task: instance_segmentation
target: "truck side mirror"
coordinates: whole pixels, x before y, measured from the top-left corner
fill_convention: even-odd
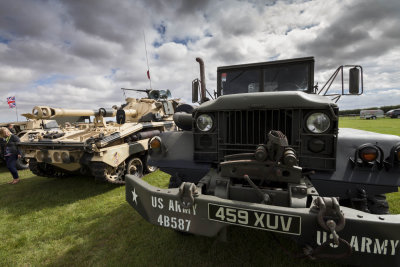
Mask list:
[[[360,70],[356,67],[349,69],[349,93],[352,94],[359,94],[360,92]]]
[[[192,103],[194,103],[198,102],[198,98],[199,84],[199,79],[196,79],[192,81]]]

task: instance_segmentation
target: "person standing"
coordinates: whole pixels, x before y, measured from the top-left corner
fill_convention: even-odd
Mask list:
[[[7,123],[7,127],[11,133],[15,135],[16,134],[16,130],[14,128],[13,124],[9,123],[8,125]]]
[[[18,172],[16,166],[16,164],[17,160],[21,157],[21,153],[17,146],[17,144],[20,140],[17,136],[12,134],[9,129],[5,127],[1,127],[0,130],[0,136],[4,139],[3,143],[4,145],[2,153],[6,162],[7,167],[12,175],[13,176],[13,180],[8,183],[12,184],[16,184],[20,182]]]

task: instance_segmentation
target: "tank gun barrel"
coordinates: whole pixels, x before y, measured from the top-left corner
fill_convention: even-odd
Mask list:
[[[50,119],[62,117],[70,117],[91,116],[95,116],[112,117],[116,115],[116,110],[110,109],[100,108],[99,110],[81,109],[72,109],[54,108],[47,106],[35,106],[32,111],[32,114],[35,119]]]

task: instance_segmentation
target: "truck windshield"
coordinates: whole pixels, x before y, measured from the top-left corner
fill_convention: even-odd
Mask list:
[[[261,92],[284,91],[305,91],[309,90],[310,78],[309,67],[309,63],[296,63],[298,64],[293,64],[269,66],[264,66],[263,68],[255,69],[248,69],[242,70],[238,69],[221,71],[220,76],[220,82],[221,94],[225,95],[230,94],[244,93]]]

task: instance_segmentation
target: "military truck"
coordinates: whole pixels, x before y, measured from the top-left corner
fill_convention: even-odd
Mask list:
[[[148,92],[149,97],[139,99],[127,98],[125,103],[120,108],[92,110],[79,110],[55,108],[44,106],[38,106],[33,109],[32,116],[38,119],[51,119],[66,116],[95,116],[93,123],[82,124],[75,127],[71,126],[67,127],[61,132],[48,132],[35,136],[30,140],[21,140],[20,145],[29,161],[30,170],[35,174],[40,176],[63,177],[72,173],[76,173],[93,175],[97,180],[105,181],[116,184],[125,184],[124,176],[128,173],[140,176],[145,172],[151,172],[156,169],[147,163],[147,150],[149,138],[156,136],[161,132],[175,129],[172,117],[175,108],[179,103],[177,99],[169,100],[157,91],[152,90]],[[115,117],[116,121],[105,122],[107,117]]]
[[[199,57],[201,79],[193,81],[193,102],[198,101],[198,85],[201,85],[200,105],[191,114],[179,113],[174,114],[175,124],[184,131],[166,132],[150,140],[150,163],[171,175],[169,189],[161,189],[150,185],[135,175],[126,175],[126,201],[151,223],[183,232],[207,236],[225,235],[227,226],[232,225],[269,231],[291,237],[303,247],[304,256],[313,259],[334,258],[341,263],[355,265],[400,266],[400,215],[389,215],[385,193],[397,192],[400,184],[400,137],[350,129],[338,129],[338,107],[335,102],[344,94],[358,95],[363,92],[363,74],[361,66],[354,65],[340,66],[321,90],[314,86],[314,58],[305,58],[250,64],[219,67],[217,71],[217,84],[216,99],[207,99],[203,61]],[[331,85],[341,79],[339,93],[332,93]],[[344,87],[344,73],[349,70],[349,86]]]

